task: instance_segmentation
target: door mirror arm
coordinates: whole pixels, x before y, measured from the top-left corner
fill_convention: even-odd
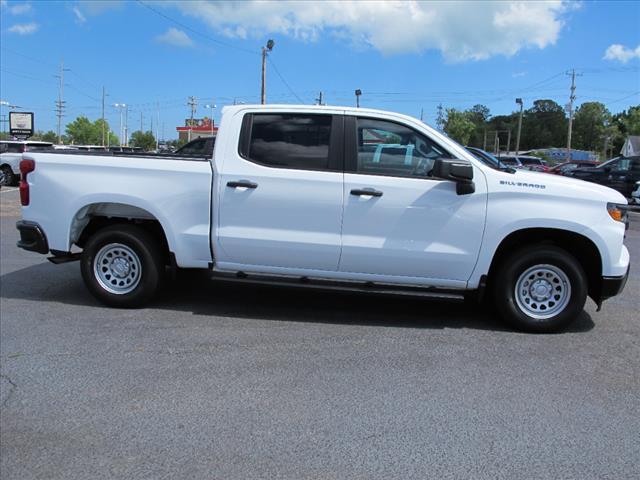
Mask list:
[[[456,194],[461,195],[471,194],[475,192],[475,185],[473,181],[473,166],[468,162],[463,160],[447,159],[436,159],[432,171],[432,176],[439,179],[448,180],[456,182]]]

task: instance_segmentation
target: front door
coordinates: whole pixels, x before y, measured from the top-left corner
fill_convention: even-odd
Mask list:
[[[218,180],[219,196],[218,229],[216,255],[216,268],[248,271],[294,273],[291,269],[334,271],[338,268],[343,201],[343,180],[342,115],[269,113],[244,113],[240,143],[227,146]]]
[[[424,134],[405,124],[368,118],[347,117],[345,123],[346,167],[344,187],[345,206],[340,271],[381,276],[378,280],[396,283],[417,283],[439,286],[464,287],[472,272],[478,256],[484,229],[486,205],[486,187],[481,169],[474,168],[476,193],[457,196],[455,183],[429,177],[435,158],[453,158],[450,154]]]

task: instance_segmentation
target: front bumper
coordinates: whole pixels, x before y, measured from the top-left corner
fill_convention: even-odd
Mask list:
[[[20,233],[20,239],[17,243],[17,246],[25,250],[45,254],[49,252],[49,248],[46,236],[39,224],[29,221],[21,220],[16,223],[16,227]]]
[[[626,272],[623,276],[615,277],[602,277],[600,300],[600,302],[617,295],[622,292],[626,284],[628,279],[630,266],[628,266]]]

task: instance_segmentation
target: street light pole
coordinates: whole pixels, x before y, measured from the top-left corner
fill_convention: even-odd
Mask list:
[[[360,101],[359,99],[362,93],[363,92],[359,89],[357,89],[355,90],[356,102],[356,107],[359,108],[360,106]]]
[[[262,78],[261,85],[261,104],[266,104],[266,61],[268,52],[271,52],[274,46],[275,42],[271,39],[269,39],[266,46],[262,47],[262,73],[261,80]]]
[[[214,121],[213,123],[214,110],[216,107],[217,106],[213,103],[205,105],[205,108],[209,108],[211,111],[210,123],[211,127],[211,134],[213,137],[214,129]]]
[[[128,108],[126,104],[122,103],[115,103],[113,106],[119,109],[120,113],[120,147],[125,146],[124,138],[125,134],[125,129],[123,129],[123,110],[127,108]]]
[[[520,155],[519,154],[519,152],[521,133],[522,121],[523,113],[523,102],[522,98],[516,98],[516,104],[520,105],[520,108],[518,124],[517,136],[516,145],[516,156]]]

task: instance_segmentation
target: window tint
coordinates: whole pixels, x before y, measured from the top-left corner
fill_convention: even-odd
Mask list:
[[[204,153],[206,140],[204,139],[197,139],[186,145],[179,151],[180,154],[191,155],[199,155]]]
[[[364,118],[357,118],[357,172],[362,173],[409,177],[424,177],[429,175],[437,158],[452,158],[449,153],[423,135],[408,127],[393,122]]]
[[[11,153],[22,153],[22,144],[13,143],[9,143],[8,145],[7,143],[7,151]]]
[[[329,163],[329,149],[332,119],[332,115],[300,114],[253,114],[248,149],[244,154],[250,160],[273,167],[317,170],[328,169]]]
[[[8,149],[8,145],[5,143],[0,143],[0,153],[3,153],[7,151]]]

